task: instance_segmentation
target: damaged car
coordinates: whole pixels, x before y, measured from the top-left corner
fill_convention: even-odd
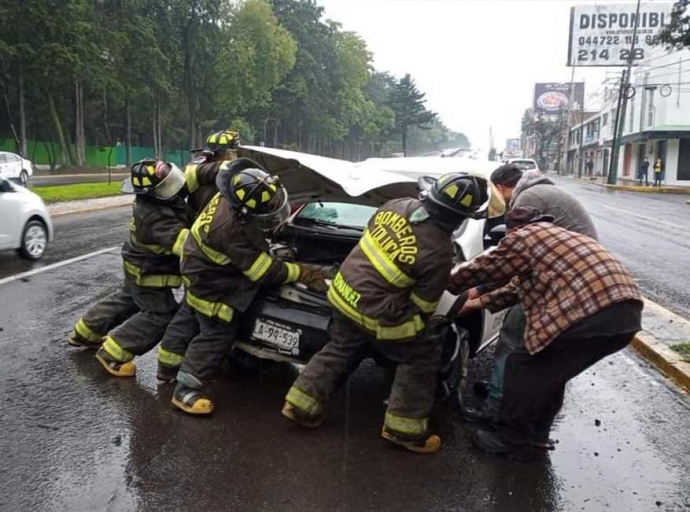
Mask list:
[[[289,220],[271,236],[274,255],[286,260],[329,266],[339,265],[359,241],[370,218],[377,208],[393,198],[417,197],[420,189],[432,185],[436,173],[429,167],[435,159],[420,163],[416,173],[407,168],[404,173],[385,170],[382,163],[363,162],[359,164],[330,158],[278,149],[244,146],[239,149],[239,156],[251,158],[279,177],[289,192],[293,210]],[[296,283],[283,286],[277,290],[261,292],[248,311],[242,315],[241,334],[233,349],[255,358],[303,365],[329,341],[328,329],[332,312],[324,293],[318,293]],[[456,311],[464,299],[445,292],[436,313],[443,318],[445,335],[439,384],[439,401],[460,404],[469,361],[490,344],[497,336],[504,315],[481,311],[456,319]],[[495,245],[503,232],[499,215],[488,215],[491,194],[484,169],[476,170],[468,160],[460,171],[469,172],[477,178],[484,193],[485,206],[478,218],[468,219],[453,235],[456,264],[468,260]],[[372,353],[371,357],[384,367],[394,364]]]

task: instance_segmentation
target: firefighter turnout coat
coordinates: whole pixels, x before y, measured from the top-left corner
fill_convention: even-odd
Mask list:
[[[360,241],[343,263],[328,292],[328,300],[336,310],[380,341],[404,341],[418,337],[425,329],[425,317],[434,313],[448,280],[452,265],[453,252],[450,234],[434,223],[418,199],[405,198],[390,201],[384,205],[373,215]]]
[[[181,266],[187,291],[186,296],[187,303],[199,313],[231,323],[236,311],[245,312],[262,286],[276,286],[297,281],[300,276],[300,266],[274,259],[269,254],[269,246],[261,230],[250,221],[239,216],[221,194],[217,193],[194,223],[184,248]]]
[[[218,172],[225,161],[215,161],[211,160],[206,156],[201,156],[186,165],[184,172],[187,189],[189,194],[188,199],[188,203],[194,212],[195,216],[199,215],[208,203],[218,191],[216,184],[216,179]]]
[[[162,201],[146,196],[138,196],[135,201],[128,236],[122,248],[124,272],[135,279],[137,285],[144,287],[166,288],[177,288],[182,284],[179,259],[193,219],[192,214],[184,200],[178,197],[170,201]]]

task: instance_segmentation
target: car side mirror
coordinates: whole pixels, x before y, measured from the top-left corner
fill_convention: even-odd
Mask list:
[[[506,235],[506,224],[500,224],[491,229],[489,233],[489,236],[492,241],[496,243],[500,242]]]
[[[0,179],[0,193],[8,192],[12,192],[13,188],[10,182],[4,179]]]

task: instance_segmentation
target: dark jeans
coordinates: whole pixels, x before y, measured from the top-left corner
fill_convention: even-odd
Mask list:
[[[654,186],[657,187],[661,187],[661,181],[662,181],[661,177],[661,173],[655,173],[654,176]]]
[[[642,183],[642,182],[644,178],[645,186],[648,186],[648,173],[646,172],[641,172],[638,178],[638,183],[641,187]]]
[[[519,304],[510,308],[503,322],[495,349],[494,358],[494,364],[488,386],[488,393],[486,405],[496,410],[499,410],[503,395],[505,366],[508,358],[515,349],[524,345],[524,335],[526,323],[526,319],[523,307]]]
[[[538,353],[531,355],[524,346],[516,349],[508,358],[505,370],[505,388],[499,416],[499,433],[506,439],[515,443],[523,443],[535,440],[542,441],[547,439],[553,422],[563,403],[565,389],[567,382],[604,358],[626,347],[633,340],[634,332],[606,337],[598,337],[586,339],[566,339],[559,337]]]

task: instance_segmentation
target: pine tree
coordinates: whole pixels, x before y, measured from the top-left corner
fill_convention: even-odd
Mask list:
[[[417,126],[423,129],[427,129],[431,127],[431,123],[436,119],[436,114],[428,110],[425,105],[425,94],[419,91],[415,83],[410,74],[407,74],[396,83],[391,92],[389,101],[389,105],[395,114],[397,132],[402,136],[402,145],[403,153],[407,156],[408,128]]]

